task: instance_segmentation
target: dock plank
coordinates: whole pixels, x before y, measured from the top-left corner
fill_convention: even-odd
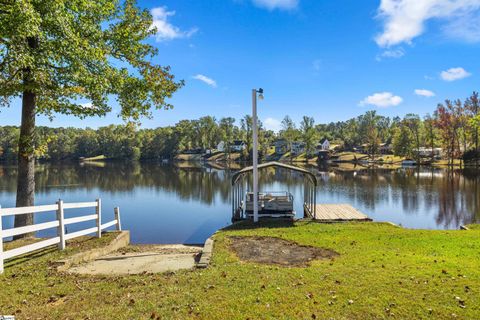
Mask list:
[[[372,221],[369,217],[358,210],[352,206],[348,204],[318,204],[315,206],[316,210],[316,220],[323,221]]]

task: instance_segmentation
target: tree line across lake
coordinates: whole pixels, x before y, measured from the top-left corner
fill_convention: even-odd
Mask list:
[[[366,153],[372,157],[379,153],[381,144],[391,145],[394,155],[415,158],[420,148],[442,148],[444,157],[451,161],[458,158],[471,159],[479,158],[480,106],[478,93],[475,92],[465,100],[446,101],[438,105],[433,114],[422,117],[416,114],[407,114],[403,118],[397,117],[390,118],[379,115],[374,111],[369,111],[355,118],[327,124],[316,124],[312,117],[304,116],[298,125],[288,115],[283,119],[281,130],[277,133],[267,129],[259,121],[259,147],[261,154],[266,155],[273,142],[278,139],[284,139],[290,147],[293,142],[304,142],[307,156],[313,156],[318,141],[324,137],[345,150],[350,150],[361,145]],[[183,120],[172,126],[149,129],[140,129],[133,122],[122,125],[112,125],[95,129],[37,127],[35,137],[35,155],[37,159],[57,161],[102,155],[111,159],[146,160],[169,159],[180,153],[197,149],[205,150],[215,149],[219,142],[223,141],[227,152],[235,140],[242,140],[247,145],[243,159],[247,159],[252,146],[252,118],[248,115],[240,119],[238,126],[235,118],[228,117],[218,120],[208,115],[197,120]],[[0,161],[13,161],[17,160],[20,129],[15,126],[2,126],[0,130]]]

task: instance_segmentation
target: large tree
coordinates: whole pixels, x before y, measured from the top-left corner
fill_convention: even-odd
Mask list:
[[[403,118],[402,125],[408,128],[408,129],[412,135],[414,141],[413,145],[415,146],[410,155],[414,157],[417,162],[420,162],[421,135],[422,129],[422,123],[420,117],[416,114],[409,113]]]
[[[431,162],[433,162],[435,158],[435,154],[434,150],[435,146],[435,143],[437,139],[437,134],[435,124],[435,119],[429,114],[427,114],[424,118],[424,125],[425,137],[426,145],[428,145],[430,149],[430,152]]]
[[[293,142],[297,139],[299,135],[299,131],[296,128],[295,122],[287,115],[288,116],[285,116],[281,123],[282,126],[282,130],[280,132],[280,136],[287,142],[289,151],[291,154],[292,150]]]
[[[381,118],[376,112],[377,111],[367,111],[365,114],[358,117],[359,125],[359,132],[361,133],[363,142],[366,144],[367,152],[368,156],[373,160],[375,159],[375,155],[379,152],[380,143],[381,143],[379,135],[378,123]]]
[[[316,146],[317,138],[317,132],[315,128],[315,122],[313,117],[303,116],[303,118],[301,122],[301,130],[302,134],[301,136],[305,145],[305,147],[307,159],[312,156]]]
[[[219,131],[221,140],[224,142],[224,151],[228,160],[230,160],[230,151],[233,140],[234,140],[235,118],[231,117],[225,117],[220,120],[219,125]]]
[[[115,98],[120,106],[120,116],[125,119],[138,119],[142,116],[150,116],[150,108],[171,108],[166,101],[183,83],[175,82],[169,68],[153,64],[151,60],[158,50],[144,41],[157,31],[152,26],[152,15],[146,10],[139,9],[134,0],[0,0],[0,103],[7,107],[14,97],[20,97],[22,101],[22,115],[18,155],[17,206],[30,206],[34,205],[35,118],[38,113],[52,116],[57,113],[81,117],[106,115],[110,111],[109,98]],[[33,214],[16,216],[15,228],[33,223]],[[82,100],[89,103],[81,104]]]
[[[449,165],[453,165],[454,159],[460,155],[459,146],[459,142],[458,134],[459,129],[458,112],[456,112],[456,108],[454,103],[450,100],[446,100],[444,104],[438,104],[437,108],[435,112],[435,127],[438,128],[439,134],[442,141],[449,164]]]
[[[473,142],[473,146],[476,154],[475,158],[475,162],[478,167],[478,158],[480,154],[480,145],[479,140],[480,124],[477,119],[480,119],[480,101],[478,92],[473,92],[471,96],[465,101],[465,105],[466,111],[470,118],[469,121],[469,126],[471,129],[471,134]]]

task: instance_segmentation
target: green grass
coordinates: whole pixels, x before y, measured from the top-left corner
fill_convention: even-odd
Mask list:
[[[467,227],[467,228],[471,230],[479,230],[480,232],[480,224],[470,224],[465,226]]]
[[[356,152],[340,152],[333,155],[339,157],[336,159],[337,161],[352,162],[355,158],[357,161],[364,160],[369,160],[369,159],[368,155],[362,153]],[[379,155],[375,155],[375,160],[380,161],[378,160],[383,159],[383,162],[389,164],[401,163],[401,161],[405,160],[405,157],[401,157],[393,155],[377,154]]]
[[[441,231],[411,230],[379,223],[319,224],[305,221],[289,227],[278,223],[263,223],[256,229],[244,224],[217,233],[212,264],[208,269],[165,274],[112,277],[97,277],[62,275],[49,268],[50,262],[66,255],[55,251],[34,260],[8,267],[4,275],[0,277],[0,312],[9,314],[19,310],[18,318],[79,319],[146,319],[158,317],[162,319],[357,319],[381,319],[391,317],[398,319],[450,319],[455,316],[459,319],[479,319],[480,310],[480,228],[464,231]],[[230,235],[252,236],[257,235],[278,237],[306,245],[330,248],[341,254],[335,260],[315,261],[308,268],[288,268],[242,262],[228,249]]]
[[[337,160],[340,161],[354,161],[355,158],[357,161],[362,160],[366,160],[368,159],[367,155],[361,153],[355,152],[340,152],[333,155],[338,157]]]
[[[100,156],[90,157],[88,157],[81,160],[85,161],[99,161],[106,160],[107,158],[107,157],[103,155],[98,155]]]
[[[444,160],[438,160],[433,163],[434,166],[444,167],[445,166],[449,166],[450,164],[448,160],[442,159]],[[460,166],[461,164],[461,160],[459,159],[454,159],[453,162],[453,166]]]

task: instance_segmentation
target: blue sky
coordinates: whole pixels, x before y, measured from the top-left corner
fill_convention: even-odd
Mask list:
[[[280,120],[287,114],[297,121],[304,115],[313,116],[317,123],[346,120],[373,108],[383,115],[392,116],[414,112],[423,115],[434,110],[437,103],[447,98],[465,98],[474,90],[480,90],[479,76],[480,38],[480,0],[228,0],[214,0],[208,1],[188,0],[139,1],[140,6],[152,10],[159,33],[148,41],[160,49],[154,61],[171,67],[178,79],[184,79],[186,84],[170,101],[176,108],[168,111],[155,111],[153,120],[142,120],[142,127],[153,127],[171,125],[182,119],[194,119],[208,114],[217,117],[232,116],[238,119],[251,111],[251,88],[262,87],[265,91],[265,100],[259,103],[259,117],[270,129],[278,129]],[[116,103],[112,102],[114,112],[103,118],[89,118],[85,120],[59,115],[51,122],[45,117],[39,116],[37,123],[41,125],[58,126],[95,127],[122,122],[116,115]],[[20,101],[16,100],[9,109],[0,110],[0,125],[18,125],[20,121]]]

